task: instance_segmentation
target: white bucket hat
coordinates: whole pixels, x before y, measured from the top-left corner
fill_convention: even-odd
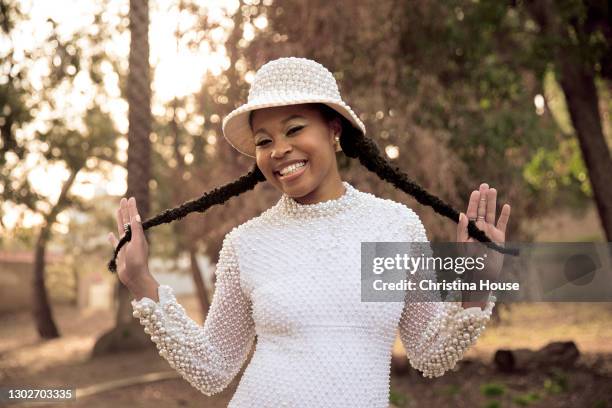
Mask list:
[[[311,59],[294,57],[283,57],[266,63],[260,67],[256,74],[249,90],[248,101],[228,114],[223,120],[222,125],[223,134],[227,141],[238,151],[248,156],[255,158],[255,147],[252,131],[249,124],[249,112],[261,108],[308,103],[324,103],[345,117],[351,124],[365,135],[366,131],[364,124],[348,105],[341,98],[336,80],[331,72],[321,64]]]

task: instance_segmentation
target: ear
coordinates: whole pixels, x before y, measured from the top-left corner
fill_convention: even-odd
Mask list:
[[[341,122],[339,118],[333,118],[329,123],[330,128],[332,133],[332,137],[339,136],[341,135],[342,127]]]
[[[342,150],[339,141],[342,131],[342,126],[341,122],[339,118],[333,118],[329,123],[331,142],[335,152],[338,152]]]

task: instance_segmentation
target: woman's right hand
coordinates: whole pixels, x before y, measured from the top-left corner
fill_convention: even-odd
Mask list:
[[[125,233],[123,225],[127,223],[131,224],[131,239],[123,245],[118,254],[116,259],[118,279],[133,293],[137,293],[142,291],[146,285],[150,284],[152,279],[148,269],[148,244],[144,235],[140,216],[138,213],[135,197],[130,197],[128,201],[125,197],[120,200],[120,205],[116,212],[116,219],[119,237],[122,237]],[[111,231],[108,236],[109,241],[115,250],[120,240]]]

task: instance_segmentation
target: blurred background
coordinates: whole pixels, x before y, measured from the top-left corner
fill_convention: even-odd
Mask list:
[[[238,153],[222,138],[221,121],[231,110],[245,102],[256,70],[268,61],[287,55],[315,59],[333,72],[344,98],[362,118],[369,132],[393,163],[430,191],[464,212],[471,191],[484,181],[499,190],[498,207],[510,202],[513,211],[506,240],[520,242],[612,242],[611,82],[612,68],[610,3],[604,0],[517,1],[450,0],[445,2],[381,0],[326,1],[66,0],[0,0],[0,386],[77,387],[78,400],[65,406],[226,406],[241,375],[221,394],[207,398],[174,374],[131,313],[130,294],[105,267],[113,254],[106,234],[116,230],[115,213],[121,197],[135,196],[144,219],[233,180],[247,172],[255,161]],[[397,407],[482,406],[612,407],[612,307],[610,303],[500,304],[488,329],[459,365],[459,370],[433,380],[421,378],[407,363],[400,343],[394,347],[390,403]],[[214,268],[225,233],[273,205],[281,194],[263,182],[251,192],[177,222],[147,231],[151,254],[149,267],[160,283],[170,284],[193,319],[203,323],[214,291]],[[454,241],[456,225],[384,183],[360,165],[340,154],[341,175],[361,190],[408,204],[421,216],[431,241]]]

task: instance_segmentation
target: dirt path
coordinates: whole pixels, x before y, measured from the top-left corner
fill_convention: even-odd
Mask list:
[[[436,379],[425,379],[413,371],[405,376],[391,378],[392,399],[398,407],[437,407],[441,406],[474,407],[571,407],[612,408],[612,304],[552,304],[516,305],[511,313],[503,314],[504,322],[501,326],[491,325],[475,346],[457,366],[458,370]],[[22,386],[71,387],[92,391],[93,387],[119,380],[131,381],[150,373],[170,372],[170,378],[144,384],[132,384],[80,397],[77,401],[53,405],[59,407],[226,407],[240,379],[241,372],[228,388],[218,395],[206,397],[181,378],[172,377],[172,368],[157,353],[148,351],[116,354],[92,359],[88,356],[96,338],[113,324],[111,313],[98,311],[81,313],[71,307],[61,306],[53,310],[63,337],[45,342],[38,341],[29,313],[0,317],[0,383],[4,386]],[[524,375],[506,375],[495,372],[490,362],[496,348],[540,347],[553,340],[574,340],[583,354],[577,368],[571,371],[545,370]],[[178,299],[192,316],[197,316],[197,304],[193,298]],[[395,350],[401,352],[401,344],[397,344]]]

